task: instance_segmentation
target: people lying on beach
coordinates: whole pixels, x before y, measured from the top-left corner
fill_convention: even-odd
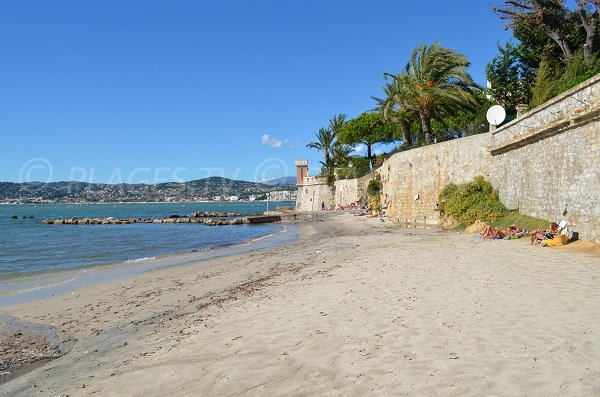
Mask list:
[[[480,238],[485,239],[517,239],[527,234],[527,231],[519,228],[513,225],[508,226],[506,229],[496,229],[488,225],[486,225],[480,233]]]
[[[552,240],[557,233],[558,224],[552,221],[549,226],[549,230],[542,231],[539,229],[532,231],[531,236],[531,240],[530,245],[539,244],[545,240]]]
[[[359,200],[357,200],[357,201],[347,205],[340,205],[336,206],[336,209],[343,210],[347,210],[360,209],[361,207]]]
[[[480,233],[480,238],[483,239],[501,239],[505,237],[506,233],[502,230],[493,228],[493,227],[489,225],[485,225],[481,232]]]
[[[521,229],[513,225],[511,225],[507,228],[502,231],[506,234],[505,235],[504,239],[517,239],[522,237],[526,235],[527,234],[527,230],[523,229]]]

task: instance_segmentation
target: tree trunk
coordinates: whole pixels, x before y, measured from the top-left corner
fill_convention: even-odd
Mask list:
[[[431,134],[431,121],[429,116],[427,116],[421,115],[422,123],[422,127],[424,136],[425,144],[428,144],[427,145],[432,143]]]
[[[403,119],[400,122],[401,127],[402,131],[403,139],[405,145],[412,145],[412,143],[410,133],[410,124],[409,120]]]
[[[546,29],[544,31],[545,34],[556,42],[562,51],[564,55],[567,60],[571,59],[573,55],[572,51],[568,43],[565,38],[561,36],[558,32],[552,30]]]
[[[583,50],[584,60],[589,67],[593,62],[594,42],[598,20],[599,16],[598,5],[595,6],[596,8],[591,16],[590,20],[588,20],[588,15],[583,3],[579,3],[578,12],[584,28],[586,32],[586,41],[583,46]]]
[[[332,171],[331,168],[331,160],[328,152],[326,150],[325,155],[325,163],[326,173],[328,174]]]
[[[368,152],[367,155],[367,157],[370,161],[372,158],[372,144],[370,143],[366,143]]]

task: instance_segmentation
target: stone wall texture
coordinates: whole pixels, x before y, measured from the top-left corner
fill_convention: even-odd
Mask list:
[[[369,181],[374,177],[373,174],[369,174],[360,178],[339,180],[335,182],[335,205],[345,206],[358,202],[363,203],[367,203],[367,186]]]
[[[304,184],[298,186],[298,189],[296,203],[296,211],[321,211],[323,205],[329,209],[333,209],[335,206],[335,198],[334,194],[335,190],[334,186],[329,186],[325,181],[319,178],[312,177],[304,178]]]
[[[387,159],[379,170],[383,182],[382,197],[383,208],[387,208],[389,218],[402,223],[419,223],[436,224],[439,219],[437,195],[447,183],[462,183],[470,181],[477,175],[482,175],[489,179],[491,156],[487,146],[490,137],[489,133],[446,142],[398,153]]]

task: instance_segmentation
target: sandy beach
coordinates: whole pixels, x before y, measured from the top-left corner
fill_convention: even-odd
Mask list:
[[[559,248],[530,247],[526,241],[483,241],[464,234],[436,229],[409,229],[375,219],[342,215],[333,219],[305,223],[301,239],[283,246],[148,272],[118,281],[85,287],[44,301],[0,308],[0,314],[13,316],[23,322],[53,325],[61,341],[75,341],[70,352],[0,386],[1,396],[49,395],[54,396],[274,396],[353,395],[426,396],[600,396],[600,252],[581,243]],[[2,359],[25,347],[18,339],[27,337],[4,324],[0,329]],[[31,349],[50,356],[58,354],[30,335]]]

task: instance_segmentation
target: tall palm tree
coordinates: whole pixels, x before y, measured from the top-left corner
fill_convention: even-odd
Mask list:
[[[403,143],[407,145],[412,145],[411,128],[411,123],[419,117],[418,109],[414,106],[412,94],[409,89],[408,74],[404,72],[398,75],[383,74],[385,78],[391,77],[391,80],[387,82],[383,89],[385,96],[383,99],[372,97],[377,103],[375,110],[380,113],[384,121],[390,121],[398,123],[401,126]]]
[[[334,145],[336,137],[336,134],[333,133],[330,128],[321,127],[317,133],[315,133],[317,140],[309,143],[307,147],[312,149],[316,149],[322,152],[324,156],[324,161],[322,163],[326,169],[329,169],[331,165],[331,159],[332,149]]]
[[[472,109],[476,103],[472,88],[480,88],[473,80],[467,70],[470,64],[466,57],[452,49],[442,47],[438,41],[429,46],[422,45],[414,49],[403,73],[393,78],[407,89],[411,97],[412,106],[418,110],[421,120],[425,143],[429,145],[432,141],[431,119],[444,111],[451,113],[456,110],[465,109]]]
[[[329,181],[333,175],[333,170],[335,165],[334,160],[335,155],[334,150],[336,146],[338,133],[345,122],[346,115],[341,113],[336,115],[329,120],[329,128],[320,128],[318,132],[316,133],[317,141],[310,142],[307,146],[309,148],[316,149],[322,152],[324,156],[324,161],[321,162],[324,168],[325,174],[328,178]],[[340,154],[338,147],[338,154]]]
[[[346,115],[342,113],[339,113],[339,114],[332,117],[329,121],[329,128],[332,132],[334,137],[334,139],[338,137],[337,136],[340,130],[345,123],[346,121]]]

